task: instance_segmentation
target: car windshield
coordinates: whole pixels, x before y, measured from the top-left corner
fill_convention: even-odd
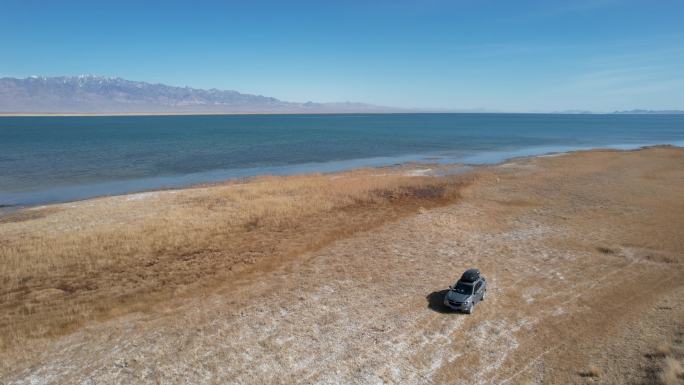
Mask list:
[[[458,281],[460,282],[457,282],[453,289],[455,291],[462,294],[468,294],[468,295],[473,293],[473,285],[468,284]]]

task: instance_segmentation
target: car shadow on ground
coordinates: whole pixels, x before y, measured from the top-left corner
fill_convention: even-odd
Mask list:
[[[436,312],[441,313],[458,313],[444,305],[444,299],[449,290],[445,289],[446,290],[442,290],[433,292],[426,296],[427,304],[428,308]]]

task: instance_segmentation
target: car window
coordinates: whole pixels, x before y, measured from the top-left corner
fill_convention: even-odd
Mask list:
[[[478,282],[475,286],[475,290],[476,292],[480,290],[482,286],[482,282]]]
[[[459,293],[469,295],[473,293],[473,286],[468,284],[463,283],[459,281],[456,285],[455,285],[453,290]]]

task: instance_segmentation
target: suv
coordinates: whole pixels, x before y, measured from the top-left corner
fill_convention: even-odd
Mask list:
[[[470,314],[473,312],[475,304],[484,300],[487,288],[486,279],[480,273],[478,269],[468,269],[463,274],[461,278],[452,286],[450,286],[448,291],[444,298],[444,305],[454,310],[461,311]]]

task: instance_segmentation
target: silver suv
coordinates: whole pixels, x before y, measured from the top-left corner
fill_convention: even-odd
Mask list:
[[[454,285],[449,287],[449,290],[444,298],[444,305],[454,310],[461,311],[470,314],[473,312],[475,304],[484,300],[487,288],[486,279],[480,273],[478,269],[468,269]]]

